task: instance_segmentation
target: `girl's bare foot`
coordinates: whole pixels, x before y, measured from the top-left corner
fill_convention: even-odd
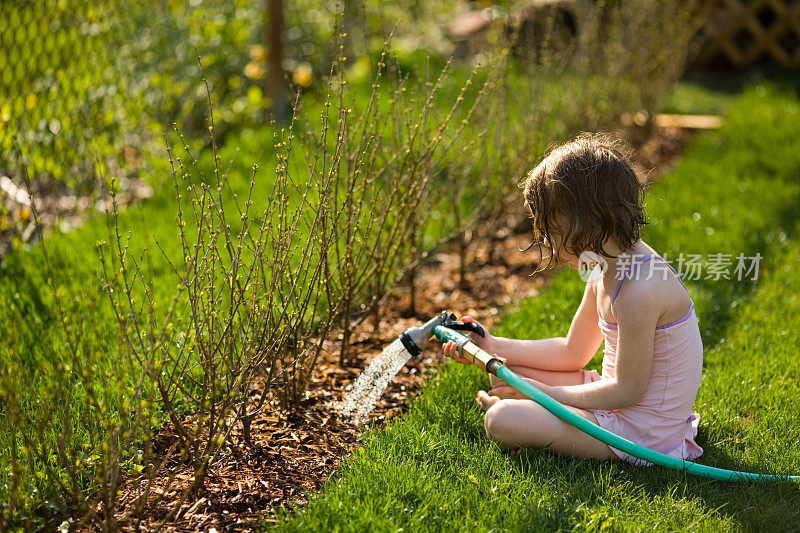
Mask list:
[[[480,405],[483,411],[486,412],[490,407],[502,399],[497,396],[492,396],[488,395],[485,391],[481,390],[477,394],[476,400]]]

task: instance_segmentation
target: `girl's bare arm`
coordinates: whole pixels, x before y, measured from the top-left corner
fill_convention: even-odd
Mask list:
[[[579,370],[589,362],[597,351],[603,339],[602,333],[597,325],[598,319],[596,301],[596,283],[587,283],[582,300],[573,319],[566,337],[561,337],[531,340],[522,340],[493,337],[487,350],[507,358],[507,364],[553,371],[566,371]]]
[[[536,380],[526,379],[546,393],[563,404],[584,409],[603,409],[612,410],[635,405],[640,399],[647,385],[652,365],[655,329],[659,316],[658,298],[644,288],[633,286],[624,294],[620,293],[616,310],[619,332],[615,378],[609,378],[581,385],[563,386],[549,386]],[[507,394],[512,390],[505,385],[489,391],[494,395]]]

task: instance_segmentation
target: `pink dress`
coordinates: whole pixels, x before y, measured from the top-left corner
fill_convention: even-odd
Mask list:
[[[655,329],[653,361],[649,381],[641,399],[636,406],[612,410],[588,409],[596,416],[599,426],[613,433],[646,447],[680,459],[692,460],[703,454],[703,449],[694,441],[699,421],[699,414],[691,412],[700,383],[703,357],[703,347],[693,300],[689,309],[685,315],[673,323]],[[615,377],[616,355],[618,337],[617,324],[606,323],[601,317],[598,323],[605,337],[602,376],[593,370],[584,370],[584,383]],[[637,260],[625,273],[619,281],[612,299],[612,306],[622,283],[637,265],[649,259],[656,258],[665,261],[654,253]],[[612,452],[622,459],[635,464],[651,466],[652,463],[642,460],[611,447]]]

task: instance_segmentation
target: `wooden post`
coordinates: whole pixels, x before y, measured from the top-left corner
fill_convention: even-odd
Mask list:
[[[282,0],[266,0],[267,4],[265,11],[268,43],[268,73],[266,81],[266,94],[272,101],[271,110],[277,123],[280,124],[286,121],[288,114],[288,104],[286,94],[287,90],[284,78],[282,65],[283,53],[283,43],[284,21]]]
[[[346,59],[344,63],[348,65],[352,64],[355,60],[357,53],[362,52],[367,54],[368,50],[358,50],[356,45],[360,45],[364,37],[363,21],[360,16],[363,12],[363,4],[361,0],[343,0],[343,27],[347,35],[344,39],[344,50]]]

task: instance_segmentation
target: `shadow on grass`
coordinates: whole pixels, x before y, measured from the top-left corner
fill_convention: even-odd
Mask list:
[[[684,82],[690,82],[708,89],[715,94],[721,93],[728,96],[734,97],[740,94],[747,86],[758,83],[760,81],[765,81],[790,88],[797,87],[800,82],[800,74],[774,66],[765,65],[757,68],[753,68],[741,73],[721,72],[710,71],[706,69],[700,70],[692,70],[680,79]]]
[[[800,87],[800,75],[796,72],[768,66],[761,66],[744,72],[736,73],[715,71],[707,69],[694,69],[684,75],[666,103],[663,112],[681,114],[692,113],[726,115],[733,101],[749,86],[764,82],[786,87]]]
[[[719,481],[658,467],[657,471],[645,473],[640,471],[641,467],[626,464],[620,471],[619,478],[637,484],[650,499],[669,497],[677,486],[684,493],[701,500],[705,509],[728,517],[744,530],[762,531],[769,527],[778,530],[787,530],[800,524],[800,484],[789,481],[743,481],[735,482]],[[756,465],[744,463],[729,455],[723,449],[701,442],[705,450],[703,464],[733,470],[769,474],[776,473],[764,471]]]
[[[517,458],[509,458],[511,467],[517,475],[535,475],[548,477],[552,480],[563,480],[564,490],[575,491],[579,504],[565,516],[574,516],[574,526],[577,530],[587,525],[573,512],[580,506],[587,505],[591,508],[603,508],[621,497],[628,498],[633,493],[640,494],[655,507],[657,501],[667,499],[696,499],[704,511],[703,516],[717,515],[728,518],[739,528],[750,531],[761,531],[766,529],[789,530],[800,524],[800,484],[791,481],[759,482],[754,481],[732,482],[718,481],[656,466],[642,467],[623,462],[587,461],[563,457],[547,450],[527,450]],[[721,468],[762,473],[757,466],[742,463],[703,441],[705,463]],[[614,494],[624,490],[627,494]]]

